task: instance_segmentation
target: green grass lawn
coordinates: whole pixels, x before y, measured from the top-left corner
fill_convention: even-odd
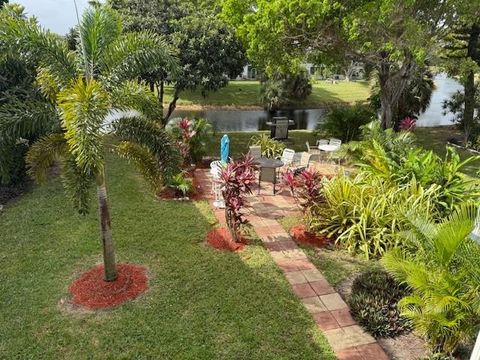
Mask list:
[[[259,131],[255,132],[227,132],[230,139],[230,153],[232,157],[237,158],[243,154],[247,153],[252,136],[264,133],[270,134],[266,131]],[[315,143],[315,137],[311,131],[303,130],[294,130],[289,132],[289,139],[283,141],[286,147],[294,149],[296,151],[306,151],[306,141],[309,141],[311,145]],[[214,134],[214,135],[208,145],[207,154],[209,156],[216,157],[220,157],[220,139],[225,133],[221,132]]]
[[[181,94],[177,105],[243,106],[263,106],[259,101],[260,91],[260,83],[257,81],[250,81],[243,80],[239,81],[231,81],[226,87],[214,92],[209,93],[207,97],[203,97],[199,91],[186,91]],[[335,84],[325,81],[316,81],[313,85],[313,89],[312,93],[301,106],[306,108],[313,107],[317,107],[334,103],[364,101],[369,97],[369,84],[365,81],[339,81]],[[173,88],[168,85],[165,90],[165,102],[168,103],[171,99]]]
[[[0,359],[278,359],[335,359],[312,319],[292,292],[283,275],[262,246],[252,245],[240,254],[216,251],[204,245],[203,240],[214,222],[207,203],[185,203],[158,201],[147,191],[144,183],[123,160],[108,158],[108,180],[115,243],[118,261],[140,264],[148,268],[150,289],[138,299],[113,310],[95,313],[71,311],[61,304],[68,295],[67,287],[77,274],[101,261],[96,211],[85,217],[76,214],[63,194],[60,181],[55,179],[9,204],[0,215],[0,260]]]

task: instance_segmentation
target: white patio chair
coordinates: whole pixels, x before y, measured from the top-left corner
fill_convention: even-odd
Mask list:
[[[225,205],[222,193],[222,185],[220,182],[220,177],[222,169],[225,165],[220,161],[212,161],[210,165],[210,173],[212,176],[212,192],[215,196],[214,205],[217,208],[224,208]]]
[[[317,140],[317,147],[321,145],[327,145],[329,144],[329,140],[327,139],[321,139]]]
[[[284,149],[281,157],[280,158],[284,165],[284,167],[288,167],[292,165],[294,157],[295,157],[295,151],[292,149],[287,148],[285,149]]]
[[[308,141],[306,143],[307,151],[308,153],[317,155],[321,153],[320,152],[318,149],[312,149]]]
[[[294,168],[295,173],[301,172],[303,170],[309,167],[310,161],[312,156],[313,155],[307,152],[302,152],[300,157],[300,161],[296,164],[295,165],[295,170]]]
[[[342,144],[342,141],[340,139],[332,138],[331,138],[329,142],[329,145],[334,145],[338,147],[339,149]]]

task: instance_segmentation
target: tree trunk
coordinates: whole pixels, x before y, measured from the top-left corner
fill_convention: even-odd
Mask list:
[[[157,93],[157,98],[161,109],[161,113],[162,115],[160,120],[161,122],[161,124],[165,125],[166,121],[165,123],[163,113],[164,108],[163,104],[164,96],[164,81],[160,81],[156,83]]]
[[[393,73],[391,68],[392,64],[387,61],[385,61],[380,65],[378,70],[380,90],[381,112],[381,124],[383,129],[392,128],[395,126],[395,116],[400,99],[411,78],[415,65],[410,54],[406,54],[402,66]]]
[[[166,115],[163,120],[165,125],[167,123],[170,117],[174,111],[176,107],[176,103],[179,98],[179,91],[176,89],[172,100],[169,105],[168,111]]]
[[[97,195],[99,207],[99,216],[102,242],[105,277],[105,281],[114,281],[117,277],[115,257],[112,235],[110,215],[108,204],[104,170],[101,170],[97,177]]]
[[[470,139],[472,130],[474,126],[475,100],[475,75],[473,70],[470,70],[467,75],[464,86],[464,112],[463,117],[464,139],[465,146]],[[478,55],[477,51],[480,34],[480,25],[476,24],[473,24],[470,30],[467,51],[467,56],[478,62]]]
[[[155,91],[154,82],[154,81],[149,80],[148,83],[150,91],[153,92]]]
[[[466,81],[464,85],[464,111],[463,118],[464,140],[464,144],[465,146],[470,139],[471,133],[473,126],[474,121],[475,101],[474,96],[475,98],[474,72],[471,69],[467,76]]]

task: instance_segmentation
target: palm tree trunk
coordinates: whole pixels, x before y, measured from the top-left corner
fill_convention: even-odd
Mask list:
[[[97,176],[97,195],[99,207],[99,215],[101,234],[103,253],[105,277],[105,281],[114,281],[117,277],[115,257],[112,235],[110,215],[108,204],[104,170],[102,169]]]

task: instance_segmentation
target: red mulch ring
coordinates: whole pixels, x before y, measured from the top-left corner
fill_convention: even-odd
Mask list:
[[[196,201],[203,199],[203,192],[200,185],[198,180],[195,176],[194,171],[190,171],[185,174],[192,179],[193,189],[187,196],[189,200]],[[171,200],[181,198],[183,197],[183,194],[178,192],[174,189],[167,187],[165,187],[161,192],[157,194],[158,197],[165,200]]]
[[[117,264],[117,280],[110,282],[104,281],[104,266],[100,265],[96,266],[80,275],[70,286],[69,290],[73,296],[72,300],[74,304],[79,305],[92,310],[111,308],[119,305],[129,300],[135,299],[148,288],[148,280],[145,268],[137,265],[129,264]]]
[[[245,245],[241,243],[234,242],[232,237],[228,229],[224,228],[215,228],[210,231],[207,235],[207,243],[211,246],[216,249],[223,250],[235,251],[239,251],[243,250]]]
[[[319,247],[324,247],[330,244],[332,239],[327,237],[327,236],[322,234],[318,234],[306,231],[305,225],[300,224],[291,228],[290,232],[292,237],[299,243],[304,243],[312,245]]]

